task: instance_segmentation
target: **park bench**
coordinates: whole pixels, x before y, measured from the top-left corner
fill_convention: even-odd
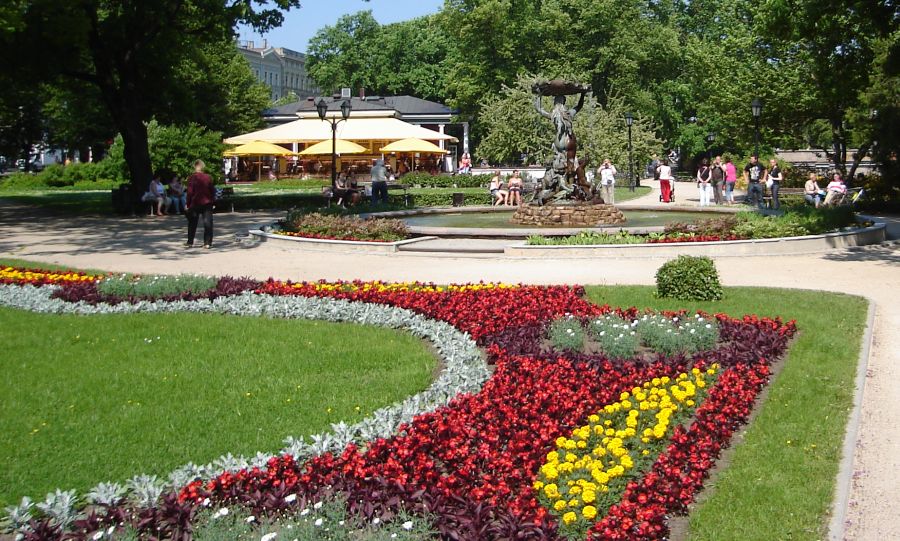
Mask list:
[[[802,200],[804,193],[804,188],[793,188],[787,187],[785,188],[780,188],[779,193],[779,199],[789,198],[787,199],[801,198]],[[771,192],[768,188],[764,188],[763,199],[765,206],[771,206],[771,201],[772,197]]]
[[[234,188],[229,186],[215,189],[215,203],[218,208],[223,208],[227,206],[229,208],[229,212],[234,212],[234,205],[235,195]]]

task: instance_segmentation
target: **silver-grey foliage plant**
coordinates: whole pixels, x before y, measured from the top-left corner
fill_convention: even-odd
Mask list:
[[[400,424],[410,422],[414,416],[434,410],[449,403],[456,395],[478,392],[490,374],[482,352],[470,336],[447,323],[430,319],[407,309],[327,298],[261,295],[250,292],[232,296],[190,301],[144,301],[112,305],[104,304],[72,303],[51,297],[55,286],[0,285],[0,305],[42,313],[91,315],[108,314],[195,312],[355,323],[403,330],[432,343],[443,361],[444,369],[429,388],[400,402],[377,410],[361,421],[352,425],[333,423],[331,432],[311,435],[308,442],[304,437],[288,437],[280,454],[289,454],[301,461],[326,452],[340,453],[350,442],[364,446],[371,441],[392,436]],[[273,455],[259,452],[254,458],[226,455],[206,465],[187,464],[175,470],[164,480],[145,475],[135,476],[124,485],[101,483],[86,494],[88,503],[104,504],[127,499],[141,505],[152,505],[165,490],[179,488],[196,479],[208,479],[224,471],[235,471],[252,466],[264,466]],[[67,524],[75,518],[75,491],[55,491],[36,507],[56,521]],[[15,530],[33,517],[34,507],[30,500],[24,498],[20,505],[7,508],[7,524]]]

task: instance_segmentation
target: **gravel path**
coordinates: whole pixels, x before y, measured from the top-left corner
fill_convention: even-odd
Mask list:
[[[222,214],[215,216],[217,230],[214,250],[184,249],[185,221],[182,217],[141,218],[63,218],[0,202],[0,257],[13,257],[83,268],[146,273],[196,273],[300,280],[339,279],[423,280],[441,283],[479,281],[603,284],[651,284],[662,259],[526,259],[500,255],[450,256],[435,254],[405,254],[365,255],[306,251],[294,246],[284,248],[273,243],[255,244],[244,239],[246,230],[280,217],[282,213]],[[887,245],[793,256],[719,258],[716,262],[724,285],[772,286],[846,292],[867,297],[876,303],[873,342],[866,375],[846,518],[845,540],[898,540],[894,520],[900,513],[900,426],[892,412],[900,411],[900,303],[895,302],[900,286],[900,244]],[[900,238],[900,220],[888,218],[890,238]],[[696,190],[682,189],[677,194],[689,204],[697,197]],[[634,201],[652,204],[658,191]],[[822,318],[839,318],[841,314],[822,314]]]

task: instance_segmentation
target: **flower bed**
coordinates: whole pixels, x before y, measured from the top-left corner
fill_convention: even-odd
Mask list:
[[[176,539],[190,527],[194,511],[206,505],[244,505],[258,515],[282,514],[338,493],[346,499],[349,511],[367,521],[386,520],[401,511],[428,515],[442,537],[464,539],[589,537],[596,539],[662,540],[668,535],[667,515],[684,514],[735,430],[745,423],[758,393],[768,381],[770,361],[784,353],[795,324],[752,316],[736,319],[714,314],[719,340],[710,350],[610,360],[604,353],[547,351],[543,340],[551,321],[565,314],[587,321],[611,314],[629,321],[638,319],[638,312],[593,305],[582,299],[582,288],[475,284],[445,287],[419,283],[341,282],[294,283],[269,280],[236,297],[190,302],[219,304],[239,313],[301,298],[321,298],[400,308],[454,325],[484,346],[495,371],[481,388],[455,397],[444,406],[412,416],[389,435],[366,441],[354,440],[306,459],[288,452],[244,468],[228,468],[212,478],[201,476],[143,508],[117,498],[67,529],[83,536],[126,521]],[[547,492],[553,454],[574,445],[573,476],[579,459],[581,476],[555,492],[570,494],[563,509]],[[610,483],[608,467],[595,477],[585,458],[589,454],[607,455],[625,447],[625,440],[631,442],[614,466],[617,481]],[[644,426],[640,411],[667,410],[667,422]],[[47,520],[33,523],[31,529],[46,528],[57,537],[60,529]],[[597,443],[580,435],[599,426],[605,427]],[[592,497],[576,481],[594,479]],[[182,301],[166,307],[187,310],[190,303]],[[141,521],[127,518],[133,509]]]
[[[37,286],[72,283],[94,282],[101,277],[74,271],[53,271],[41,269],[27,268],[7,267],[0,267],[0,284],[28,284]]]
[[[409,234],[406,224],[400,220],[377,218],[364,220],[354,216],[329,215],[317,213],[306,214],[302,212],[296,211],[288,214],[287,218],[281,223],[282,229],[274,232],[281,235],[319,239],[378,242],[395,242],[408,238]]]

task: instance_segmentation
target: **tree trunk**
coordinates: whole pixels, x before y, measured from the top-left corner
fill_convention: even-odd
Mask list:
[[[149,153],[147,128],[138,115],[126,111],[122,117],[119,128],[124,141],[124,157],[126,161],[131,179],[132,196],[138,200],[148,189],[152,176],[152,167]]]
[[[841,117],[831,119],[832,135],[832,141],[834,156],[833,156],[835,167],[842,175],[846,175],[846,138]]]
[[[853,158],[853,162],[850,169],[847,174],[847,179],[844,181],[849,184],[851,183],[861,162],[865,157],[868,153],[872,143],[867,142],[859,147],[858,151],[854,154]]]

